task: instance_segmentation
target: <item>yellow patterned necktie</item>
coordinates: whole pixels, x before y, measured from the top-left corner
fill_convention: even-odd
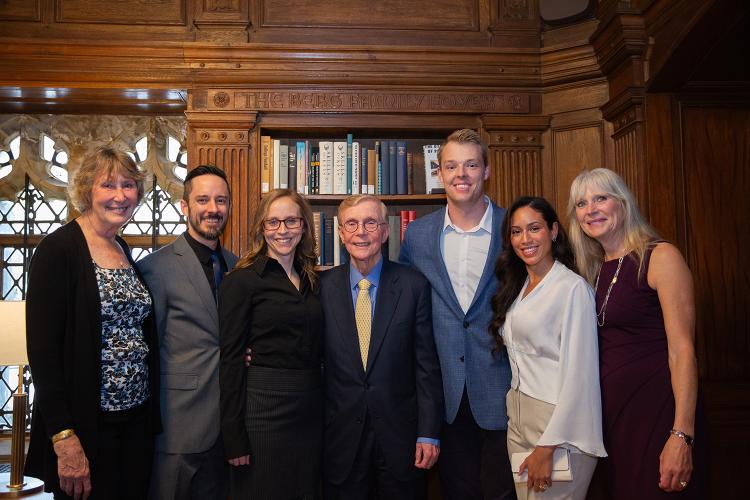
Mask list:
[[[372,284],[366,279],[361,279],[358,284],[359,289],[356,302],[355,313],[356,324],[358,332],[360,350],[363,367],[366,369],[371,335],[371,325],[372,309],[370,297],[368,291]]]

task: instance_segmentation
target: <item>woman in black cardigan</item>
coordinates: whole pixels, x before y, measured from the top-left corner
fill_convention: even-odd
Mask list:
[[[158,350],[153,325],[151,299],[145,284],[138,274],[126,243],[116,235],[132,215],[143,195],[144,177],[128,154],[103,148],[86,158],[71,183],[69,196],[81,215],[43,239],[36,250],[30,266],[27,299],[27,336],[29,360],[35,387],[35,396],[31,438],[25,474],[43,479],[56,498],[132,499],[145,497],[151,463],[154,431],[159,430],[158,383]]]

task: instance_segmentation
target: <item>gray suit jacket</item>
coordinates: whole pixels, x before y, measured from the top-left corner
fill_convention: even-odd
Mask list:
[[[161,452],[187,454],[207,451],[217,440],[220,428],[219,405],[219,324],[217,308],[209,283],[199,261],[183,234],[171,244],[144,258],[138,264],[153,296],[160,354],[161,406],[163,433],[157,436],[156,449]],[[222,248],[224,258],[230,271],[234,266],[238,257]]]

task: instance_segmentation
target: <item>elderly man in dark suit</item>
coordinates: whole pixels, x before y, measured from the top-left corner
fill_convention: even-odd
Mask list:
[[[227,500],[228,469],[219,432],[219,331],[217,305],[217,290],[224,273],[232,269],[237,260],[236,256],[221,247],[219,240],[230,212],[230,193],[225,173],[217,167],[203,165],[191,170],[186,177],[181,208],[188,221],[188,230],[171,244],[148,256],[139,263],[139,267],[152,293],[158,333],[161,368],[161,398],[163,433],[157,437],[153,471],[149,496],[159,500],[206,499]]]
[[[389,238],[385,206],[376,197],[357,195],[344,200],[339,209],[340,236],[350,256],[350,262],[323,273],[321,277],[321,299],[325,315],[326,425],[324,439],[325,499],[366,499],[374,497],[392,499],[412,499],[416,497],[423,471],[433,466],[439,455],[439,433],[442,425],[443,401],[440,369],[432,332],[430,290],[427,280],[418,272],[384,259],[380,247]]]

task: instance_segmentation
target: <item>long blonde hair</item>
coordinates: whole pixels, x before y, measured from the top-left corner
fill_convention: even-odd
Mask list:
[[[639,278],[643,271],[644,258],[650,244],[659,239],[658,233],[648,224],[638,208],[635,198],[621,177],[611,170],[603,168],[582,171],[572,182],[568,206],[569,236],[576,258],[576,264],[580,273],[593,285],[595,282],[604,258],[604,249],[598,241],[585,234],[576,218],[576,203],[582,198],[588,189],[608,194],[619,204],[623,214],[621,226],[618,230],[622,232],[624,249],[629,253],[635,253]]]
[[[260,257],[267,254],[268,246],[264,236],[263,222],[267,217],[271,204],[281,198],[288,197],[300,208],[303,224],[301,239],[295,250],[294,262],[302,269],[302,273],[309,281],[314,291],[317,285],[317,275],[315,271],[315,265],[317,258],[314,248],[313,223],[312,211],[307,201],[295,191],[284,189],[277,189],[270,192],[263,197],[251,225],[249,234],[250,240],[250,248],[236,264],[235,269],[247,268]]]

